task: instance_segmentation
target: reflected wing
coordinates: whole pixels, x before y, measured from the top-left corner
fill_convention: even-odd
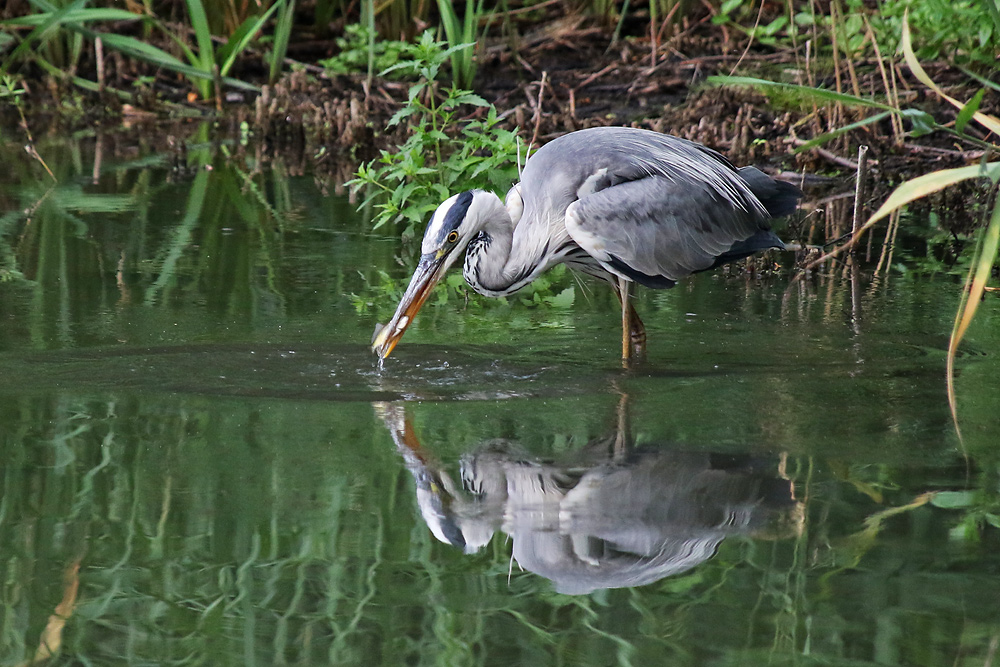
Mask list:
[[[766,216],[753,208],[741,209],[706,182],[655,174],[610,185],[589,193],[581,188],[581,198],[567,208],[565,222],[569,234],[579,245],[611,272],[651,287],[670,287],[681,278],[746,256],[766,247],[782,247],[780,241],[769,229]]]

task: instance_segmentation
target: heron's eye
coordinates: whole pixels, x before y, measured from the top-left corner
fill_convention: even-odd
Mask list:
[[[449,234],[446,240],[450,243],[455,243],[458,239],[458,232],[453,230]]]

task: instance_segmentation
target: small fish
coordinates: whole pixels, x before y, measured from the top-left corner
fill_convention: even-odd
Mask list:
[[[375,328],[372,335],[371,343],[374,347],[376,345],[376,341],[378,340],[380,335],[385,327],[385,324],[381,323],[376,323]]]

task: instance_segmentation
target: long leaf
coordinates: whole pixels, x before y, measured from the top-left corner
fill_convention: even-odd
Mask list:
[[[55,78],[65,78],[78,87],[97,93],[101,92],[101,87],[95,82],[74,75],[70,75],[60,68],[53,65],[43,58],[39,57],[35,62]],[[134,98],[131,93],[114,88],[106,85],[103,89],[111,92],[121,99],[126,101],[130,101]]]
[[[213,72],[215,65],[215,52],[210,27],[202,0],[186,0],[186,4],[198,46],[198,54],[200,62],[199,67],[202,71]]]
[[[237,56],[244,51],[256,34],[263,26],[273,13],[284,4],[283,0],[280,0],[272,5],[265,13],[255,20],[248,18],[243,24],[250,23],[249,29],[241,33],[243,26],[233,35],[240,34],[240,36],[237,40],[230,48],[228,43],[227,45],[230,49],[229,55],[220,69],[220,73],[225,76],[231,68],[234,63]]]
[[[990,223],[977,250],[978,257],[970,271],[969,278],[966,283],[967,290],[963,290],[963,297],[958,310],[949,343],[947,358],[947,394],[952,417],[958,434],[961,440],[961,432],[958,425],[956,396],[954,389],[954,364],[958,346],[972,321],[981,301],[986,284],[990,278],[1000,246],[1000,197],[994,205]]]
[[[907,11],[904,15],[903,19],[901,45],[905,61],[913,74],[919,81],[960,110],[964,108],[965,104],[945,93],[926,73],[918,61],[913,51]],[[1000,119],[977,111],[972,114],[972,118],[994,133],[1000,135]]]
[[[269,83],[273,85],[281,71],[290,39],[293,23],[296,1],[288,0],[286,7],[280,14],[276,24],[272,49],[269,66]]]
[[[106,47],[117,50],[142,60],[184,75],[192,79],[209,80],[214,78],[212,71],[204,71],[193,66],[187,65],[174,56],[156,47],[129,36],[110,33],[98,33],[83,29],[78,29],[91,38],[100,37]],[[222,83],[229,86],[250,91],[259,91],[259,87],[249,83],[223,76]]]
[[[66,6],[55,12],[43,12],[17,18],[0,21],[0,26],[10,27],[27,26],[37,26],[46,23],[55,14],[59,14],[60,22],[73,23],[81,23],[95,21],[116,21],[143,20],[143,16],[125,10],[109,8],[90,8],[74,9],[74,5],[85,4],[86,0],[82,3],[78,2]]]
[[[796,148],[793,153],[799,153],[820,145],[847,132],[882,120],[890,116],[892,112],[884,111],[877,114],[826,133],[817,136]]]
[[[777,82],[752,77],[715,75],[707,78],[707,82],[722,85],[743,85],[764,88],[770,88],[791,91],[806,96],[818,99],[843,103],[848,105],[874,108],[898,114],[898,110],[888,105],[869,99],[829,90],[793,84]]]
[[[992,162],[985,165],[977,165],[936,171],[907,181],[896,188],[878,210],[871,216],[862,229],[866,229],[880,219],[907,204],[959,182],[973,178],[987,177],[996,182],[1000,177],[1000,162]]]
[[[4,60],[0,67],[0,76],[4,75],[8,70],[11,64],[15,63],[22,52],[28,51],[34,41],[43,37],[46,32],[63,21],[64,17],[73,11],[77,10],[86,4],[87,0],[76,0],[75,2],[60,9],[50,12],[48,20],[44,22],[34,29]]]

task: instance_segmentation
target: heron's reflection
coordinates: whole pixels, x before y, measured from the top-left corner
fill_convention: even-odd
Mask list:
[[[677,451],[665,448],[632,448],[620,419],[618,433],[594,442],[556,462],[544,462],[527,454],[516,442],[500,439],[485,441],[460,459],[461,483],[457,485],[442,466],[433,461],[421,447],[401,405],[380,403],[377,408],[416,482],[418,507],[435,538],[471,553],[486,545],[498,529],[512,537],[513,557],[521,567],[551,580],[562,594],[585,594],[597,589],[640,586],[689,569],[711,557],[722,540],[731,534],[792,533],[802,517],[792,484],[778,474],[778,460]]]

